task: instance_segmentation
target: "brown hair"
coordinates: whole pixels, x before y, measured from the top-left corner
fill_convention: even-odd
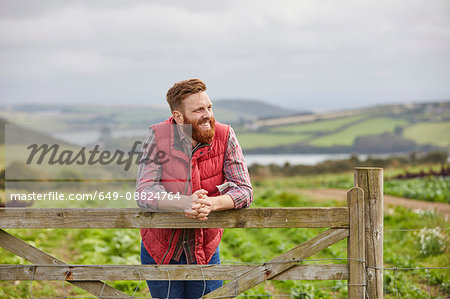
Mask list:
[[[188,95],[199,93],[206,90],[206,85],[199,79],[191,79],[175,83],[168,91],[166,98],[172,112],[175,110],[183,110],[183,101]]]

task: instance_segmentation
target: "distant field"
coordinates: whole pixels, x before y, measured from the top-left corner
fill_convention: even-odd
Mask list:
[[[309,143],[316,146],[320,146],[345,145],[352,145],[356,137],[361,136],[373,134],[380,134],[386,132],[393,132],[396,126],[401,126],[406,124],[406,120],[387,118],[373,118],[345,129],[342,131],[326,136],[320,137]]]
[[[219,121],[225,123],[236,122],[240,120],[245,120],[244,113],[240,114],[228,109],[213,107],[214,115],[214,116],[218,122]]]
[[[330,120],[325,120],[293,125],[275,127],[270,129],[270,132],[296,133],[317,132],[321,132],[332,131],[337,129],[345,125],[349,124],[353,122],[361,119],[367,116],[361,115],[356,116],[348,117],[334,119]]]
[[[404,137],[411,139],[415,141],[420,144],[428,144],[426,143],[434,144],[440,146],[450,146],[450,122],[441,122],[437,123],[419,123],[407,128],[404,132]]]
[[[161,120],[163,120],[169,117],[170,113],[169,109],[160,109],[147,107],[147,108],[136,109],[130,110],[125,110],[118,112],[112,112],[112,116],[116,122],[120,124],[124,127],[130,127],[130,124],[145,123],[152,124]]]
[[[306,134],[300,135],[299,134],[293,135],[258,133],[243,133],[237,135],[239,142],[244,149],[263,148],[295,143],[304,140],[310,136]]]
[[[238,138],[241,145],[244,149],[265,148],[274,146],[291,144],[305,140],[310,137],[315,133],[325,132],[335,130],[346,125],[359,120],[367,116],[355,116],[351,117],[294,125],[271,128],[269,133],[244,133],[238,134]],[[396,126],[401,126],[407,123],[405,120],[400,120],[389,118],[382,118],[380,117],[367,120],[344,129],[341,131],[313,139],[309,144],[317,146],[352,145],[356,137],[372,134],[380,134],[384,132],[393,132]]]

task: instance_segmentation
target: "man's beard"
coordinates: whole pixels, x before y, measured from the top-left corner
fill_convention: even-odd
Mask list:
[[[215,134],[215,120],[213,116],[209,119],[203,118],[195,122],[190,119],[185,115],[183,115],[183,116],[185,120],[185,124],[189,124],[192,125],[192,139],[200,143],[211,143],[212,140]],[[206,130],[201,128],[200,124],[206,123],[204,122],[209,122],[210,126],[210,128]]]

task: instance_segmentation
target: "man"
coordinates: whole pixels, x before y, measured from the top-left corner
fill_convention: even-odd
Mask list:
[[[206,85],[200,79],[191,79],[174,84],[167,93],[167,101],[173,114],[168,120],[152,126],[144,143],[144,162],[139,165],[136,190],[140,195],[139,206],[153,211],[166,210],[184,210],[185,217],[202,221],[207,220],[210,212],[248,207],[253,202],[253,192],[247,167],[240,147],[232,127],[215,121],[212,110],[212,103],[206,92]],[[219,245],[224,229],[141,229],[141,264],[220,264]],[[223,285],[221,281],[158,281],[147,281],[152,297],[157,298],[199,298]],[[165,200],[161,195],[168,195]]]

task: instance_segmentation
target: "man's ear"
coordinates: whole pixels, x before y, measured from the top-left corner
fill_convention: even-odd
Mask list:
[[[180,111],[176,110],[174,110],[173,113],[173,118],[174,118],[176,123],[179,124],[184,124],[184,119],[183,115]]]

